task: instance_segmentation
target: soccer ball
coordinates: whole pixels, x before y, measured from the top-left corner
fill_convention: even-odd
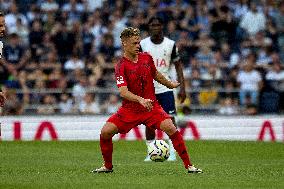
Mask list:
[[[155,140],[149,144],[148,149],[148,155],[149,155],[151,160],[157,162],[162,162],[168,159],[170,155],[169,149],[169,145],[163,140]]]

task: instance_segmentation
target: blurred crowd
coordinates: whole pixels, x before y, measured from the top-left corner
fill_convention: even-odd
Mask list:
[[[283,113],[284,104],[284,1],[276,0],[127,0],[0,0],[0,10],[5,13],[6,29],[6,36],[3,40],[4,44],[3,55],[4,59],[0,65],[0,82],[2,90],[6,91],[8,100],[2,111],[5,115],[70,113],[95,114],[107,114],[115,112],[120,105],[121,100],[117,93],[114,72],[114,66],[121,56],[120,32],[127,26],[138,27],[142,32],[142,38],[147,36],[147,21],[151,16],[158,15],[165,20],[165,35],[175,40],[183,63],[186,87],[188,94],[188,98],[184,104],[177,103],[179,114],[184,115],[203,112],[227,115],[237,115],[241,114],[252,115],[260,113]]]

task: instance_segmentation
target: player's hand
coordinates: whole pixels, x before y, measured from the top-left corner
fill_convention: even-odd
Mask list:
[[[179,90],[178,98],[180,101],[180,103],[183,103],[184,102],[186,98],[186,93],[184,88],[183,90],[181,86],[180,92]]]
[[[3,107],[5,102],[6,98],[5,94],[2,92],[0,92],[0,107]]]
[[[153,108],[153,104],[152,103],[153,101],[149,99],[147,99],[141,98],[139,101],[140,104],[144,107],[150,112]]]
[[[180,84],[180,83],[176,81],[172,81],[171,84],[170,88],[169,86],[170,89],[177,88]]]

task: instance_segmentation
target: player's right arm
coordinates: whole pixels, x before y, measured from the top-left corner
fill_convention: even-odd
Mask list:
[[[137,102],[139,103],[149,111],[151,111],[153,107],[152,102],[153,101],[149,99],[145,99],[139,96],[134,94],[128,90],[127,86],[122,86],[120,87],[119,88],[120,96],[125,99],[129,100],[130,101]]]

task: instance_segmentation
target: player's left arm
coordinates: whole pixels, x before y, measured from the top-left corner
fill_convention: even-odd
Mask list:
[[[178,50],[175,44],[174,43],[173,50],[171,56],[172,62],[174,63],[177,75],[178,82],[180,83],[180,87],[178,95],[178,97],[181,103],[183,103],[186,98],[186,94],[184,80],[183,69],[183,65],[179,55]]]
[[[153,59],[151,55],[149,55],[149,64],[151,68],[151,74],[154,80],[165,86],[170,89],[176,88],[180,85],[179,82],[171,81],[170,81],[161,74],[156,68],[154,64],[154,63]]]

